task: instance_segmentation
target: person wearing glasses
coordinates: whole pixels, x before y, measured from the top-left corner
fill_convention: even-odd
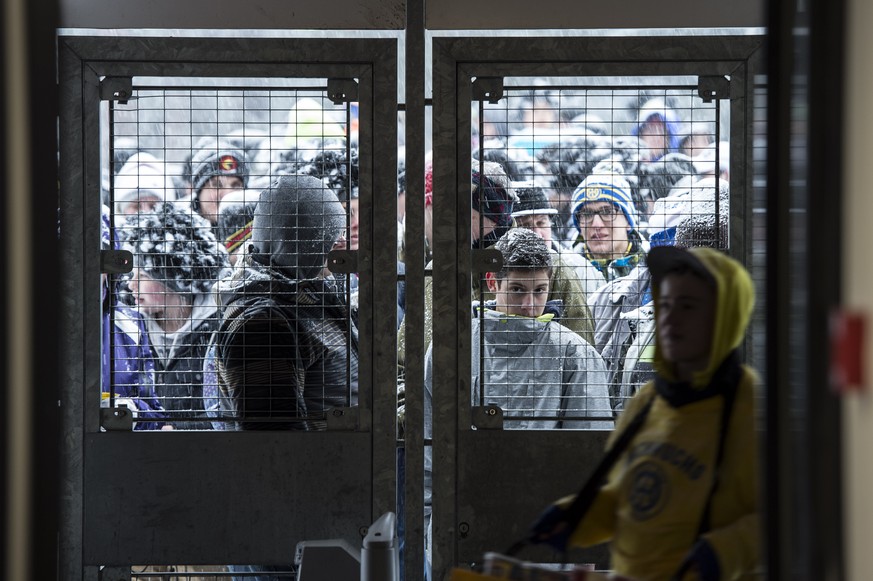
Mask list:
[[[630,185],[623,176],[624,170],[620,163],[609,159],[596,165],[592,172],[576,189],[573,196],[572,210],[573,222],[579,233],[576,244],[581,244],[581,254],[591,263],[602,278],[601,286],[607,282],[628,274],[639,264],[644,262],[647,249],[647,244],[637,230],[638,214],[633,202]]]

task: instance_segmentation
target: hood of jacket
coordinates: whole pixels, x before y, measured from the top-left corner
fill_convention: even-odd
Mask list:
[[[703,389],[708,385],[716,372],[725,360],[742,342],[754,308],[754,286],[747,270],[737,261],[720,251],[708,248],[693,248],[688,250],[706,269],[715,281],[717,292],[713,335],[707,368],[695,374],[692,383],[692,388]],[[656,332],[655,367],[659,375],[670,381],[676,380],[672,365],[664,360]],[[653,284],[653,290],[656,321],[658,314],[659,284]]]
[[[289,277],[280,270],[253,260],[247,255],[233,270],[229,276],[218,281],[214,288],[216,301],[222,311],[233,302],[248,298],[268,296],[278,302],[294,303],[300,293],[308,293],[312,295],[310,304],[327,304],[334,302],[341,303],[345,288],[341,280],[335,278],[296,280]]]

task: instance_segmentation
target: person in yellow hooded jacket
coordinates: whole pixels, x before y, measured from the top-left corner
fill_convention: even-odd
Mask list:
[[[754,405],[757,374],[739,361],[738,351],[754,308],[754,286],[744,266],[716,249],[660,247],[651,250],[647,263],[652,274],[656,325],[655,368],[658,376],[629,401],[607,445],[607,457],[614,460],[603,480],[590,482],[579,495],[565,498],[548,508],[532,526],[530,541],[565,550],[569,545],[588,546],[609,541],[613,571],[620,575],[642,581],[680,579],[733,580],[755,571],[759,562],[759,517],[757,505],[757,442]]]

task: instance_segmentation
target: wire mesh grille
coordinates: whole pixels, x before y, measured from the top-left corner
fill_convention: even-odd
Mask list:
[[[474,277],[473,374],[473,405],[502,407],[506,428],[608,428],[629,397],[654,376],[653,361],[655,332],[651,282],[644,260],[650,248],[660,245],[730,249],[730,153],[728,108],[716,100],[706,102],[698,95],[697,78],[505,79],[500,102],[475,101],[472,105],[473,158],[471,236],[475,248],[495,247],[503,254],[502,271]],[[520,228],[537,236],[518,235]]]
[[[134,411],[134,429],[325,429],[328,409],[349,407],[357,403],[357,274],[332,272],[326,266],[329,251],[358,248],[358,205],[357,103],[332,103],[327,97],[326,80],[288,83],[269,89],[263,80],[250,86],[213,79],[143,79],[126,102],[106,102],[101,132],[103,142],[102,250],[128,250],[134,255],[132,273],[103,275],[104,317],[102,406],[125,406]]]

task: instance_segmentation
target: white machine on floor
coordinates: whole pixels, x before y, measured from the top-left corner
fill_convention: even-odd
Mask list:
[[[396,518],[394,512],[387,512],[372,524],[363,540],[361,549],[357,549],[343,539],[303,541],[296,546],[295,564],[297,568],[297,581],[399,581],[399,552],[395,524]]]

